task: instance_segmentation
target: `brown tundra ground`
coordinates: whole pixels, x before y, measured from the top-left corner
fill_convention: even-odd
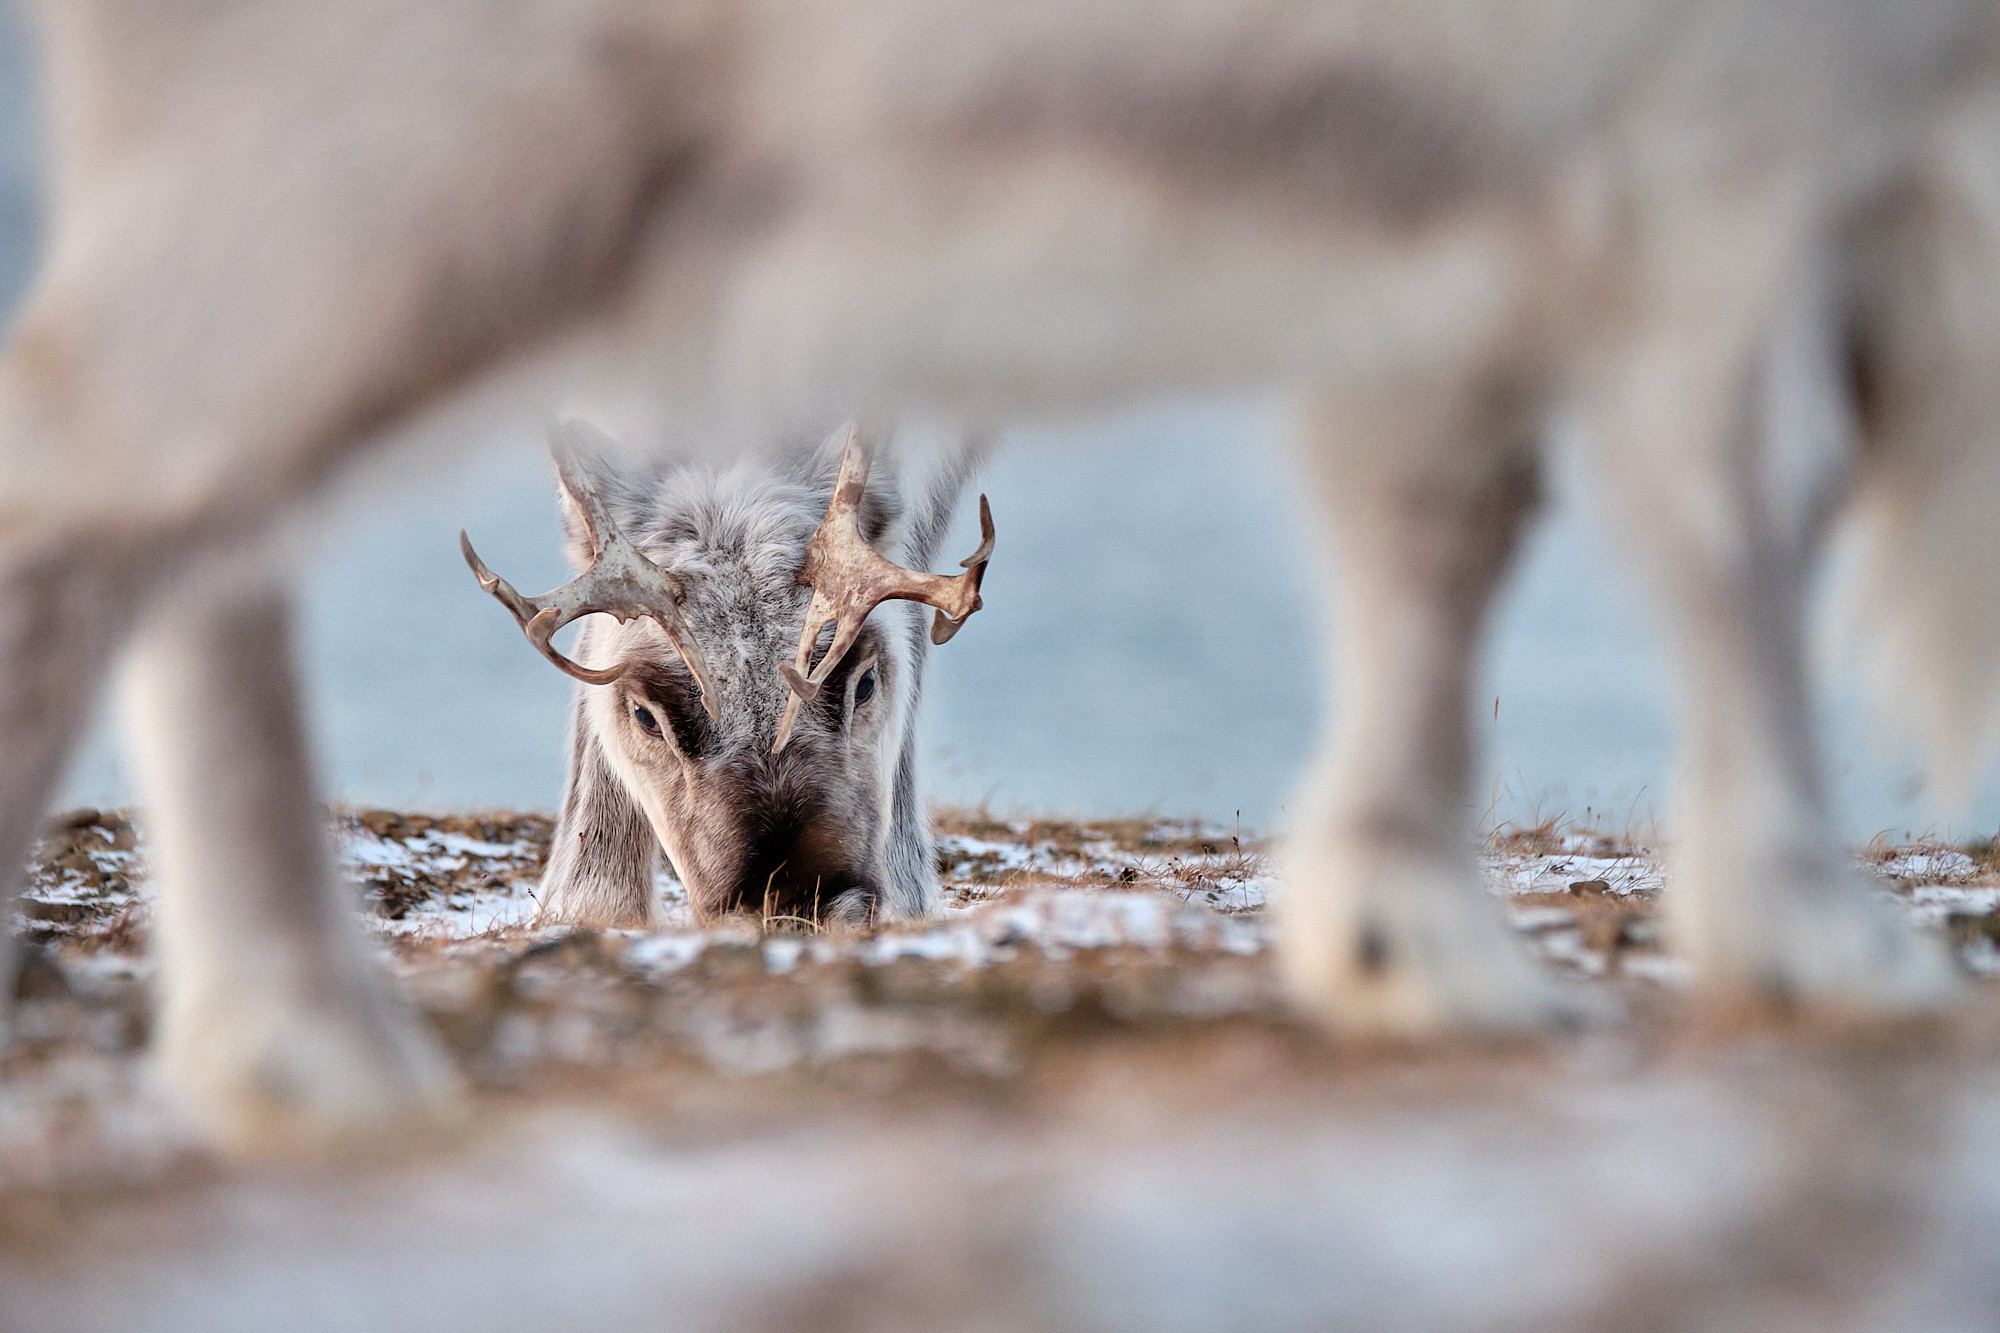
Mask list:
[[[526,925],[550,826],[542,817],[337,812],[338,841],[399,984],[443,1032],[476,1090],[468,1114],[447,1128],[310,1162],[222,1163],[201,1151],[145,1066],[148,910],[143,843],[124,816],[77,811],[42,842],[19,924],[29,953],[0,1095],[0,1329],[1080,1329],[1980,1329],[2000,1326],[2000,987],[1979,979],[1962,1014],[1924,1027],[1839,1031],[1771,1015],[1724,1024],[1695,1012],[1653,917],[1661,873],[1648,847],[1587,831],[1503,829],[1486,849],[1494,896],[1549,965],[1603,998],[1607,1020],[1577,1034],[1506,1047],[1405,1051],[1340,1046],[1291,1021],[1273,983],[1265,846],[1227,831],[1156,819],[1087,823],[942,816],[943,913],[926,923],[827,934],[752,916],[699,922],[665,877],[659,929],[592,933]],[[1860,852],[1912,914],[1950,933],[1975,979],[2000,973],[2000,864],[1990,847],[1873,846]]]

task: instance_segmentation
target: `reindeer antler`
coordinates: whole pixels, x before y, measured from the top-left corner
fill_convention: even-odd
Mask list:
[[[784,750],[802,704],[817,697],[820,687],[852,647],[872,609],[887,599],[915,600],[937,609],[930,634],[933,644],[945,644],[982,604],[979,590],[996,538],[987,496],[980,495],[981,546],[961,564],[966,573],[951,577],[902,569],[875,551],[860,532],[859,512],[871,463],[872,447],[855,424],[850,426],[832,499],[802,561],[797,581],[814,589],[794,662],[777,668],[791,690],[772,752]],[[820,632],[831,621],[836,634],[819,662],[807,673]]]
[[[461,552],[483,588],[509,609],[535,649],[566,674],[590,684],[610,684],[622,677],[629,663],[602,669],[586,668],[563,655],[551,643],[556,631],[589,613],[611,614],[622,622],[650,616],[660,627],[693,676],[711,719],[720,716],[704,663],[680,616],[683,587],[678,577],[645,557],[620,533],[601,498],[588,483],[582,457],[597,452],[597,431],[582,422],[560,423],[552,450],[560,483],[581,517],[592,555],[590,566],[574,580],[539,597],[524,597],[481,561],[464,530],[460,532]]]

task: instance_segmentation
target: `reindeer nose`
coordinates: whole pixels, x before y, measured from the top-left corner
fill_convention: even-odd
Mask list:
[[[779,818],[757,831],[746,846],[734,898],[737,907],[765,918],[810,921],[872,919],[875,889],[846,844],[851,840],[822,818]]]

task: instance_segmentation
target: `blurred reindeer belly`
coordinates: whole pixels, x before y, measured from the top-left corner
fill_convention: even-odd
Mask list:
[[[1484,351],[1519,318],[1523,246],[1539,243],[1529,219],[1555,168],[1579,151],[1656,6],[1649,0],[1606,6],[1556,0],[1529,7],[1319,4],[1258,0],[1212,5],[1034,0],[1003,6],[815,0],[745,10],[742,110],[733,127],[731,172],[753,182],[700,281],[713,302],[712,388],[745,403],[788,402],[804,414],[913,407],[986,417],[1071,411],[1159,393],[1273,387],[1454,361]]]
[[[1169,392],[1259,390],[1451,365],[1487,354],[1523,320],[1525,228],[1501,209],[1465,210],[1408,229],[1367,224],[1290,207],[1255,189],[1184,193],[1159,176],[1069,153],[926,169],[922,163],[885,163],[842,179],[751,242],[711,243],[705,260],[673,255],[680,277],[660,283],[655,309],[668,312],[683,398],[714,401],[724,416],[812,420],[846,411],[926,412],[979,421],[1068,413]]]

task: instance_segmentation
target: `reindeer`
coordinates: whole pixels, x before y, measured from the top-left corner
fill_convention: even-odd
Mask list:
[[[916,569],[930,564],[981,447],[948,450],[913,488],[871,469],[875,449],[857,426],[819,448],[717,471],[683,467],[637,473],[614,467],[611,443],[584,423],[562,426],[556,451],[569,553],[580,577],[543,598],[523,598],[483,564],[462,534],[463,552],[482,586],[510,610],[535,648],[577,682],[565,792],[539,899],[537,920],[635,928],[653,921],[656,858],[663,848],[698,915],[743,908],[787,919],[860,923],[928,915],[937,897],[934,844],[919,787],[915,721],[929,645],[948,641],[974,610],[995,539],[989,506],[980,496],[983,543],[953,579],[914,573],[877,554],[885,545]],[[591,615],[578,642],[585,666],[556,650],[551,637],[564,623]],[[938,607],[927,637],[912,603]],[[900,600],[899,614],[869,615],[885,600]]]
[[[1838,842],[1812,742],[1801,631],[1805,588],[1837,501],[1850,490],[1880,536],[1872,601],[1903,616],[1900,685],[1964,751],[1991,735],[2000,628],[1993,552],[1970,543],[1996,495],[1994,95],[2000,16],[1988,0],[1018,0],[745,0],[350,0],[42,0],[54,193],[45,261],[0,366],[0,866],[16,866],[93,697],[120,652],[161,879],[162,1051],[173,1079],[226,1125],[347,1125],[428,1101],[449,1084],[441,1059],[373,981],[326,858],[290,664],[289,592],[268,550],[320,493],[365,460],[521,403],[629,411],[669,436],[740,450],[836,412],[973,427],[1168,393],[1254,390],[1289,394],[1343,628],[1328,742],[1293,807],[1279,957],[1299,1009],[1336,1030],[1372,1036],[1545,1029],[1576,1010],[1490,909],[1471,844],[1469,678],[1485,611],[1535,499],[1549,421],[1575,424],[1621,532],[1660,591],[1685,681],[1687,771],[1675,834],[1671,926],[1710,998],[1897,1015],[1950,1002],[1948,955],[1884,908]]]

